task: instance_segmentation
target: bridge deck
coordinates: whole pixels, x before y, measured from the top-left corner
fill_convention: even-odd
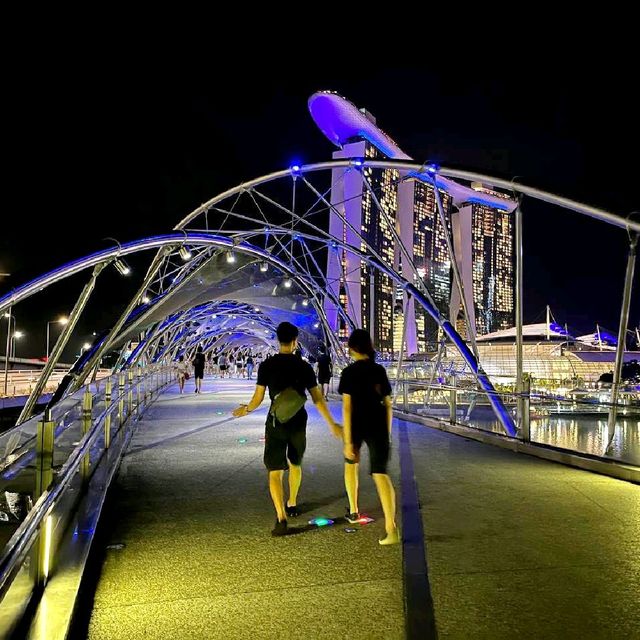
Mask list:
[[[380,548],[376,541],[383,529],[373,483],[363,475],[361,504],[377,521],[346,534],[344,521],[319,529],[304,526],[312,516],[342,517],[345,504],[340,447],[312,409],[300,502],[306,510],[298,523],[300,534],[274,539],[268,535],[274,519],[262,459],[264,410],[237,421],[229,418],[230,409],[251,393],[250,382],[206,380],[203,394],[168,392],[145,414],[124,460],[115,489],[116,519],[108,523],[110,544],[125,547],[107,549],[89,627],[90,638],[313,638],[324,637],[404,638],[405,615],[416,616],[416,610],[404,611],[402,547]],[[429,575],[439,638],[581,638],[639,637],[640,549],[640,487],[534,459],[406,423],[421,504]],[[391,473],[399,489],[399,460],[396,446]]]

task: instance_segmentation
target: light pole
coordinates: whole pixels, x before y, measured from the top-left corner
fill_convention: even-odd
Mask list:
[[[7,335],[6,339],[5,360],[4,383],[4,395],[7,396],[8,384],[8,373],[10,353],[11,335],[11,319],[14,318],[14,328],[15,326],[15,317],[11,313],[11,307],[9,307],[9,311],[4,313],[4,316],[7,320]]]
[[[68,323],[68,318],[64,316],[56,320],[51,321],[47,322],[46,348],[46,356],[48,361],[50,351],[50,325],[56,323],[57,323],[63,326]]]

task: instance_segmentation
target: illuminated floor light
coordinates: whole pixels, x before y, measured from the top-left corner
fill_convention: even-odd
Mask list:
[[[221,411],[217,411],[216,413],[217,415],[221,415],[224,413]]]
[[[245,438],[239,438],[238,441],[238,443],[243,444],[247,442],[247,439]]]
[[[315,518],[309,521],[309,525],[314,525],[318,527],[329,526],[333,524],[335,522],[332,520],[327,518],[319,517],[320,518]]]

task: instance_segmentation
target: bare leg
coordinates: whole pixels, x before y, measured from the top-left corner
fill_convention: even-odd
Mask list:
[[[289,462],[289,498],[286,505],[291,507],[297,505],[297,497],[302,478],[302,470],[301,466],[293,464]]]
[[[278,521],[282,521],[286,520],[284,505],[283,478],[284,470],[268,471],[268,473],[270,494],[276,511]]]
[[[344,476],[345,486],[349,502],[349,513],[359,513],[358,506],[359,469],[359,463],[351,464],[345,463],[344,468]]]
[[[372,474],[382,506],[385,518],[385,528],[388,542],[386,544],[397,542],[397,529],[395,520],[396,506],[395,491],[389,475],[385,474]]]

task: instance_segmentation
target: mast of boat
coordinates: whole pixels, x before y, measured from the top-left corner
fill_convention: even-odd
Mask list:
[[[551,314],[549,305],[547,305],[546,308],[546,339],[550,341],[550,320]]]
[[[639,348],[640,350],[640,332],[639,328],[636,327],[635,332],[636,336],[636,340],[637,348]]]
[[[599,349],[601,352],[602,350],[602,342],[599,324],[596,325],[598,339]]]

